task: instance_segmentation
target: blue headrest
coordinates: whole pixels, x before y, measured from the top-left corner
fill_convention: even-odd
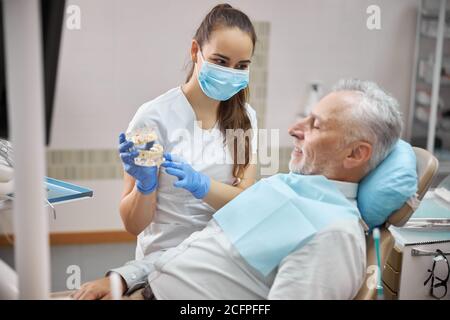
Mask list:
[[[402,207],[409,198],[416,194],[418,182],[416,156],[410,144],[400,139],[386,158],[360,182],[358,190],[358,196],[357,201],[359,209],[363,219],[370,229],[382,225],[389,217],[392,213]]]

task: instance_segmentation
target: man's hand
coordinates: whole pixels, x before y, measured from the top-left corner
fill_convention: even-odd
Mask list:
[[[100,279],[88,282],[83,284],[80,289],[75,292],[71,295],[72,298],[78,300],[110,300],[112,299],[110,283],[110,277],[105,277]],[[121,276],[123,292],[125,292],[127,288],[126,283]]]

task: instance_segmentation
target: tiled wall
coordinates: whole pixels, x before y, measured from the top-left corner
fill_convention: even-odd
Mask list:
[[[255,51],[250,69],[250,105],[256,110],[259,128],[265,128],[265,119],[267,107],[267,99],[268,67],[268,60],[270,33],[270,22],[254,22],[254,25],[257,36],[257,42],[255,47]]]
[[[47,175],[53,178],[65,180],[99,180],[122,179],[123,175],[123,171],[122,164],[118,156],[116,149],[105,149],[103,150],[51,150],[47,151]],[[284,147],[279,149],[279,172],[288,172],[288,164],[292,148],[288,147]],[[262,177],[258,173],[258,178]]]
[[[56,150],[54,149],[47,152],[47,175],[56,179],[69,180],[93,180],[116,179],[122,179],[122,165],[116,149],[67,150]],[[268,63],[268,59],[270,39],[270,22],[256,21],[254,24],[258,39],[256,44],[255,53],[250,71],[250,103],[257,113],[259,128],[264,128],[267,105]],[[280,169],[284,169],[285,159],[285,153],[280,149]]]
[[[94,149],[90,150],[51,150],[47,151],[47,175],[53,178],[65,180],[93,180],[116,179],[122,179],[123,173],[122,165],[116,149]]]

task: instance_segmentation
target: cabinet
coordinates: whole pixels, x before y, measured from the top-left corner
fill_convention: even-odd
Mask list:
[[[413,72],[410,102],[409,116],[406,135],[412,145],[425,148],[436,155],[440,162],[439,175],[450,175],[450,3],[446,0],[421,0],[418,10]]]

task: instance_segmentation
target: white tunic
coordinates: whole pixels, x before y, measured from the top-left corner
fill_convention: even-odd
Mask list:
[[[233,164],[229,148],[225,146],[223,136],[217,125],[212,130],[203,130],[196,120],[196,116],[191,106],[180,87],[170,90],[157,98],[142,105],[133,118],[128,127],[127,132],[140,127],[154,127],[159,138],[158,142],[163,146],[165,152],[179,155],[196,170],[205,174],[214,180],[231,185],[234,181],[232,170]],[[148,258],[152,255],[158,256],[163,251],[177,245],[194,232],[203,229],[216,210],[203,201],[193,197],[191,193],[184,189],[172,187],[177,177],[168,175],[163,168],[160,172],[157,194],[157,205],[155,215],[153,220],[137,238],[136,259]],[[255,153],[257,149],[257,123],[255,111],[248,104],[246,108],[255,134],[251,143],[252,152]]]

